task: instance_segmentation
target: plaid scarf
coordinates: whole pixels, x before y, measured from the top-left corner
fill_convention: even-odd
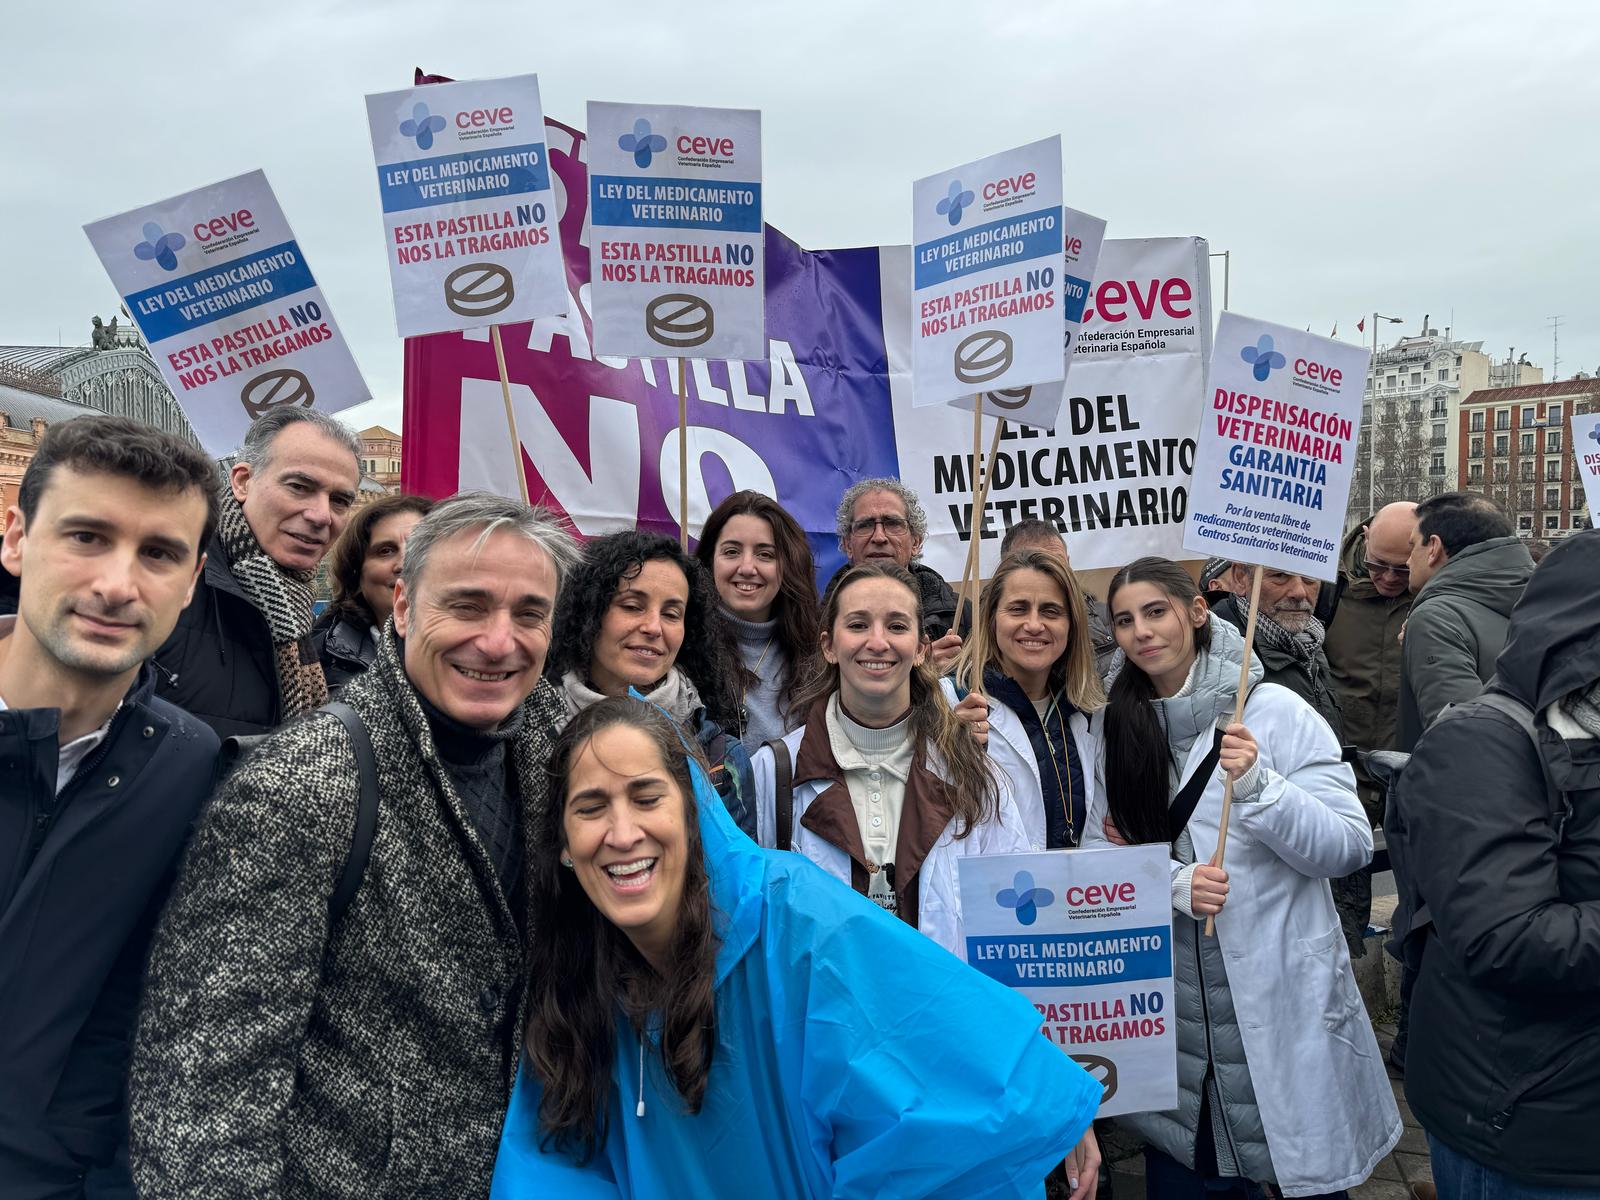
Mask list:
[[[1303,665],[1310,663],[1325,639],[1325,627],[1316,617],[1310,617],[1305,628],[1298,632],[1292,632],[1263,612],[1257,612],[1256,637],[1269,647],[1287,654]]]
[[[269,623],[281,693],[281,720],[286,721],[318,707],[328,699],[326,681],[310,634],[314,616],[312,586],[315,570],[289,571],[268,557],[251,529],[239,502],[226,484],[223,488],[218,533],[235,580]]]

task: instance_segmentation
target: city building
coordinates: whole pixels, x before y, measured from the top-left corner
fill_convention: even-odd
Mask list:
[[[1405,337],[1374,355],[1366,381],[1363,417],[1346,520],[1347,529],[1387,503],[1399,500],[1419,500],[1464,486],[1459,468],[1460,453],[1458,444],[1462,398],[1480,389],[1542,383],[1543,370],[1521,358],[1496,361],[1482,351],[1483,342],[1454,339],[1448,327],[1441,338],[1437,329],[1426,328],[1422,334]]]
[[[1475,390],[1462,401],[1458,424],[1459,453],[1456,465],[1463,490],[1487,492],[1508,510],[1521,537],[1553,542],[1588,525],[1586,502],[1571,439],[1570,420],[1573,415],[1600,411],[1600,379],[1579,376],[1565,381]]]
[[[166,385],[133,324],[119,325],[115,317],[109,326],[103,326],[96,317],[90,346],[0,346],[0,380],[56,399],[153,424],[167,432],[197,441],[190,423]]]
[[[400,483],[402,443],[401,435],[378,424],[359,431],[362,450],[361,468],[364,475],[377,483],[387,491],[398,491]]]
[[[46,391],[51,385],[48,378],[31,374],[24,369],[0,362],[0,525],[6,511],[15,504],[21,480],[48,425],[75,417],[96,413],[96,409],[62,400]]]

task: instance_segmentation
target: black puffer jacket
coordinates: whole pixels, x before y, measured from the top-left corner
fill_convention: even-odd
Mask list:
[[[1550,705],[1600,678],[1600,615],[1595,604],[1600,571],[1600,530],[1570,537],[1541,563],[1511,616],[1509,636],[1488,691],[1512,696],[1533,710],[1538,745],[1508,716],[1476,699],[1451,710],[1423,735],[1401,783],[1405,852],[1411,878],[1431,914],[1420,976],[1412,1001],[1406,1088],[1410,1104],[1427,1131],[1463,1154],[1527,1183],[1550,1187],[1600,1189],[1600,1159],[1592,1127],[1600,1106],[1600,741],[1568,722],[1551,729]],[[1561,792],[1567,815],[1553,819],[1546,774]]]
[[[270,627],[266,618],[235,581],[219,536],[213,538],[207,550],[207,560],[190,603],[182,612],[173,633],[151,658],[157,673],[158,695],[210,725],[220,737],[270,733],[281,721],[281,696]]]
[[[376,656],[376,644],[369,625],[343,615],[333,615],[327,622],[319,621],[313,632],[313,643],[318,653],[328,687],[330,699],[338,697],[344,686],[363,675]]]

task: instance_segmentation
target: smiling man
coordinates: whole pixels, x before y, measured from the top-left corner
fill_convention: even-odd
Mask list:
[[[312,583],[317,568],[349,518],[359,485],[359,441],[347,427],[317,409],[283,408],[269,412],[251,425],[222,495],[221,518],[194,599],[171,636],[154,656],[160,695],[211,725],[222,736],[266,733],[288,719],[315,708],[327,698],[327,687],[311,632],[313,617]]]
[[[7,518],[0,562],[20,583],[18,615],[0,618],[0,1014],[0,1195],[12,1200],[82,1197],[87,1173],[96,1187],[127,1186],[126,1168],[108,1165],[123,1139],[128,1048],[149,939],[190,826],[212,787],[219,742],[205,725],[155,696],[155,678],[145,659],[170,632],[193,590],[217,511],[215,465],[200,449],[148,426],[119,417],[91,416],[57,424],[42,439]]]
[[[524,1005],[527,829],[545,806],[546,768],[566,707],[543,673],[557,593],[576,552],[569,534],[543,512],[485,493],[464,493],[434,507],[409,536],[394,609],[370,668],[340,693],[369,731],[379,773],[376,831],[362,881],[342,913],[328,907],[350,853],[360,791],[357,759],[343,724],[324,715],[294,723],[270,738],[221,789],[199,826],[156,941],[134,1062],[132,1160],[141,1198],[438,1197],[485,1196],[518,1062]]]

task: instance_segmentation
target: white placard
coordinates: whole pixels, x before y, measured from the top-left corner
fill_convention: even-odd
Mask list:
[[[206,449],[219,457],[235,452],[251,422],[270,409],[290,405],[335,412],[370,399],[369,391],[263,172],[255,171],[86,225],[84,230],[142,334],[163,377]]]
[[[1362,347],[1229,312],[1219,320],[1208,382],[1208,400],[1201,419],[1183,547],[1202,557],[1217,556],[1330,581],[1337,579],[1344,518],[1354,466],[1369,352]]]
[[[594,350],[596,354],[644,358],[673,355],[709,359],[765,359],[764,252],[760,111],[592,102],[588,103],[590,250]]]
[[[938,406],[985,391],[1007,391],[1062,379],[1063,240],[1061,146],[1059,135],[917,180],[913,187],[913,406]]]
[[[1075,569],[1118,567],[1147,554],[1182,559],[1182,534],[1211,343],[1211,315],[1206,243],[1199,238],[1106,239],[1074,351],[1066,405],[1054,431],[1008,428],[980,524],[982,574],[992,574],[1006,529],[1024,519],[1045,519],[1064,532]],[[891,369],[900,478],[918,494],[930,522],[922,559],[948,579],[960,579],[966,555],[971,505],[971,418],[953,408],[913,410],[908,377]],[[885,248],[884,324],[891,366],[902,360],[903,349],[892,340],[908,297],[890,287],[895,275]]]
[[[1600,528],[1600,413],[1573,414],[1571,421],[1571,437],[1588,506],[1591,526]]]
[[[365,97],[377,169],[398,332],[403,337],[500,325],[568,312],[568,298],[537,75],[428,85]]]
[[[1106,1087],[1098,1116],[1168,1110],[1177,1104],[1176,1052],[1169,850],[1164,845],[971,857],[958,860],[967,962],[982,973],[1022,993],[1040,1012],[1043,1033]]]
[[[1066,325],[1064,344],[1064,372],[1070,374],[1076,341],[1093,288],[1096,268],[1106,229],[1106,220],[1066,207],[1064,211],[1064,248],[1063,313]],[[1062,382],[1037,384],[1000,392],[988,392],[983,395],[984,412],[1005,417],[1011,423],[1052,430],[1058,422],[1066,393],[1065,377]],[[953,407],[971,412],[977,401],[975,396],[963,396],[950,403]]]

